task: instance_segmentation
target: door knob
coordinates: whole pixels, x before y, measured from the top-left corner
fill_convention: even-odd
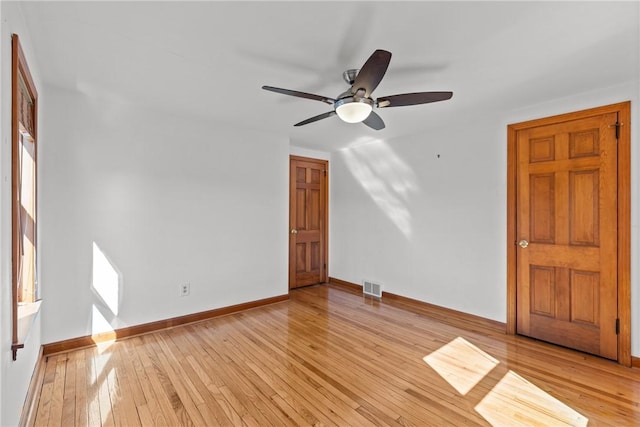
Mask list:
[[[524,248],[528,247],[529,243],[528,241],[523,239],[519,242],[519,246],[524,249]]]
[[[298,232],[298,230],[296,229],[292,229],[291,232],[291,234],[297,234]]]

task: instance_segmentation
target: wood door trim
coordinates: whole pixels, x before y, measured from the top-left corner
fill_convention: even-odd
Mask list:
[[[329,244],[328,240],[329,220],[329,188],[328,184],[329,180],[329,161],[327,160],[306,157],[294,155],[290,155],[289,166],[292,160],[321,164],[326,172],[325,177],[327,178],[322,181],[322,190],[325,196],[324,199],[324,229],[322,233],[322,237],[324,241],[323,254],[325,267],[321,278],[325,283],[328,282],[329,274],[328,248]],[[289,291],[291,291],[291,285],[292,281],[291,272],[291,265],[289,267]],[[292,190],[292,178],[290,175],[289,180],[289,186],[291,192]],[[289,197],[290,202],[289,211],[289,216],[291,213],[291,194]],[[291,264],[291,253],[289,254],[289,263]],[[291,171],[291,165],[289,169]]]
[[[618,150],[618,270],[618,315],[620,326],[618,341],[618,362],[626,366],[631,366],[632,362],[631,355],[631,241],[631,136],[630,128],[631,116],[631,106],[630,102],[618,104],[618,122],[623,124],[619,127]]]
[[[622,124],[619,128],[617,168],[618,168],[618,187],[617,191],[618,209],[618,255],[618,317],[620,324],[618,339],[618,363],[630,367],[632,363],[631,350],[631,283],[630,279],[631,191],[631,145],[630,130],[631,102],[619,103],[508,125],[507,130],[507,328],[507,333],[514,335],[516,331],[517,271],[516,267],[517,257],[517,235],[517,157],[516,135],[519,130],[570,121],[587,117],[611,113],[618,113],[618,122]]]

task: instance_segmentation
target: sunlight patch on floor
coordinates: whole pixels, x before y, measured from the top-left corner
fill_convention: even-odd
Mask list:
[[[441,376],[462,395],[466,395],[469,391],[498,365],[499,361],[461,337],[457,338],[422,359],[428,364]]]
[[[476,412],[493,426],[530,426],[534,425],[545,426],[587,426],[589,419],[511,370],[509,370],[500,380],[481,400],[475,407]],[[465,396],[487,377],[491,371],[499,365],[499,361],[462,337],[458,337],[423,358],[426,363],[455,389],[460,395]]]
[[[475,410],[488,421],[491,425],[496,426],[508,425],[513,426],[519,425],[528,426],[538,425],[543,426],[585,426],[589,423],[587,418],[573,409],[547,393],[512,371],[508,371],[496,386],[476,405]]]

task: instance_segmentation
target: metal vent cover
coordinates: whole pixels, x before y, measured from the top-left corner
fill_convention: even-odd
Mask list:
[[[363,294],[380,298],[382,297],[382,285],[378,284],[368,281],[364,280],[366,281],[363,281]]]

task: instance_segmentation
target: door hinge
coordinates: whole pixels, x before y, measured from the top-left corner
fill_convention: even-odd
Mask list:
[[[324,172],[324,175],[326,178],[327,174],[327,170],[322,171]]]
[[[327,266],[328,265],[324,264],[324,268],[326,271]]]
[[[616,334],[616,335],[620,334],[620,319],[618,318],[617,317],[615,326]]]
[[[620,135],[620,127],[624,125],[623,123],[617,122],[616,123],[608,126],[610,128],[615,127],[615,134],[616,140],[618,140]]]

